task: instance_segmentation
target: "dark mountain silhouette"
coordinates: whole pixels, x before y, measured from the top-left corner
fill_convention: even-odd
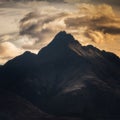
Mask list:
[[[2,65],[0,65],[0,68],[2,68]]]
[[[13,93],[6,91],[0,90],[0,120],[31,120],[35,119],[38,120],[42,120],[40,119],[46,120],[45,118],[49,117],[50,116],[42,112],[37,108],[34,106],[29,102],[22,98],[18,96]]]
[[[86,46],[82,46],[78,41],[73,38],[73,36],[63,31],[63,32],[58,33],[55,37],[52,42],[45,47],[36,55],[32,53],[27,52],[9,61],[1,68],[0,75],[0,84],[2,89],[8,90],[24,98],[45,112],[56,115],[60,116],[79,117],[84,119],[82,120],[96,120],[100,119],[105,120],[109,119],[112,120],[116,120],[120,119],[120,59],[115,54],[103,51],[100,50],[90,45]]]
[[[0,90],[0,120],[81,120],[83,119],[76,118],[72,119],[74,118],[64,117],[60,117],[49,115],[43,112],[39,109],[33,105],[28,101],[27,101],[21,97],[11,92],[6,91],[4,90]]]

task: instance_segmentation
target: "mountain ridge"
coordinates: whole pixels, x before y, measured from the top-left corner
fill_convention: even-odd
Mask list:
[[[67,34],[64,30],[56,35],[52,42],[50,43],[39,52],[38,55],[28,52],[27,52],[15,58],[8,62],[1,68],[0,75],[0,82],[1,88],[11,91],[21,96],[29,101],[33,104],[41,109],[47,113],[61,116],[71,116],[78,117],[86,119],[111,119],[120,118],[119,110],[120,106],[120,59],[115,54],[103,51],[100,50],[90,45],[86,46],[82,46],[71,34]]]

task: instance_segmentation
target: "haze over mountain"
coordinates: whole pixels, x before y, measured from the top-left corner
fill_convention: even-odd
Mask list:
[[[120,119],[120,110],[119,112],[120,106],[120,59],[115,54],[99,50],[91,45],[86,46],[82,46],[71,34],[67,34],[67,33],[63,31],[58,33],[52,41],[45,47],[39,51],[38,55],[34,54],[30,52],[26,52],[23,54],[9,61],[3,66],[1,67],[0,72],[0,88],[6,91],[10,91],[17,95],[18,95],[30,102],[35,106],[47,113],[60,116],[79,117],[79,119],[88,120],[100,120],[98,119],[106,120],[110,119],[111,120],[116,120]]]

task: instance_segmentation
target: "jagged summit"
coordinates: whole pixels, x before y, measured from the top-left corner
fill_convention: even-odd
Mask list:
[[[47,61],[45,62],[50,61],[57,60],[57,59],[65,57],[70,55],[71,54],[77,54],[72,52],[74,51],[70,49],[70,45],[73,44],[79,44],[79,46],[81,46],[78,41],[77,42],[71,34],[68,34],[64,31],[60,31],[62,32],[59,32],[49,44],[41,50],[39,51],[38,56],[44,58],[44,61]]]
[[[64,47],[68,47],[69,44],[75,42],[75,41],[74,37],[70,34],[68,34],[64,31],[62,31],[58,33],[54,38],[47,46],[47,48],[52,48],[50,49],[54,48],[54,49],[58,48],[62,49]]]
[[[60,43],[67,44],[71,42],[74,42],[75,39],[74,38],[71,34],[66,33],[65,31],[62,31],[58,33],[50,44],[52,44],[56,42],[60,44]]]

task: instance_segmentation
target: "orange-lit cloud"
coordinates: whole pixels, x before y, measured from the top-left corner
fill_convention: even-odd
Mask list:
[[[0,43],[0,62],[3,63],[7,61],[7,60],[12,58],[22,53],[22,50],[18,48],[13,44],[10,42],[2,42],[4,43]]]

